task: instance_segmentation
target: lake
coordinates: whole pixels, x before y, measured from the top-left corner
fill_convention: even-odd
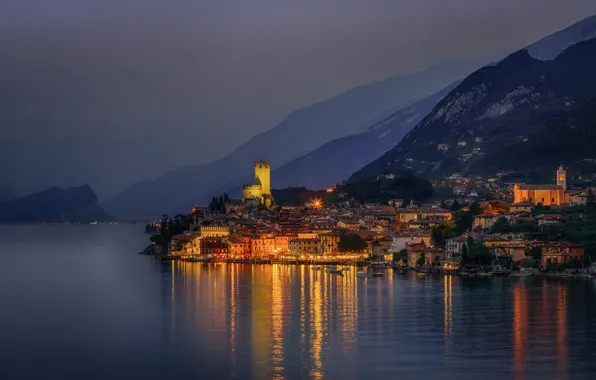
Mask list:
[[[470,279],[435,275],[422,278],[388,272],[385,278],[358,279],[354,268],[343,277],[317,272],[306,266],[181,263],[161,263],[137,253],[148,244],[142,226],[126,225],[67,226],[0,226],[0,358],[0,379],[311,379],[584,379],[596,377],[596,280],[563,280],[535,278],[504,278]]]

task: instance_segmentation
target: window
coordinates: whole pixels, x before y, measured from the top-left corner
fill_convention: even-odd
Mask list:
[[[555,198],[551,198],[551,203],[555,203]]]
[[[544,203],[544,198],[541,198],[541,202]]]

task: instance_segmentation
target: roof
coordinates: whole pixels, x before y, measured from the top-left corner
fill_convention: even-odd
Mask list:
[[[228,237],[228,241],[233,244],[243,244],[244,242],[243,238],[238,236],[232,236],[232,235]]]
[[[564,190],[562,186],[556,185],[552,185],[538,184],[534,185],[526,184],[519,184],[518,183],[517,188],[521,190]]]
[[[562,218],[563,217],[559,214],[544,214],[537,216],[538,219],[551,220],[557,220]]]

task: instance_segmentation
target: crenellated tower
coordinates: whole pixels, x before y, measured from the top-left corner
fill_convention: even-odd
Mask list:
[[[270,163],[265,161],[257,161],[254,163],[255,177],[255,183],[261,184],[262,190],[262,196],[271,196],[270,179]]]

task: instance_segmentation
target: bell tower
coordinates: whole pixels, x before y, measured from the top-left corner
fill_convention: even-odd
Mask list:
[[[556,176],[556,181],[558,186],[560,186],[565,190],[567,189],[566,182],[566,171],[563,167],[562,164],[557,171]]]

